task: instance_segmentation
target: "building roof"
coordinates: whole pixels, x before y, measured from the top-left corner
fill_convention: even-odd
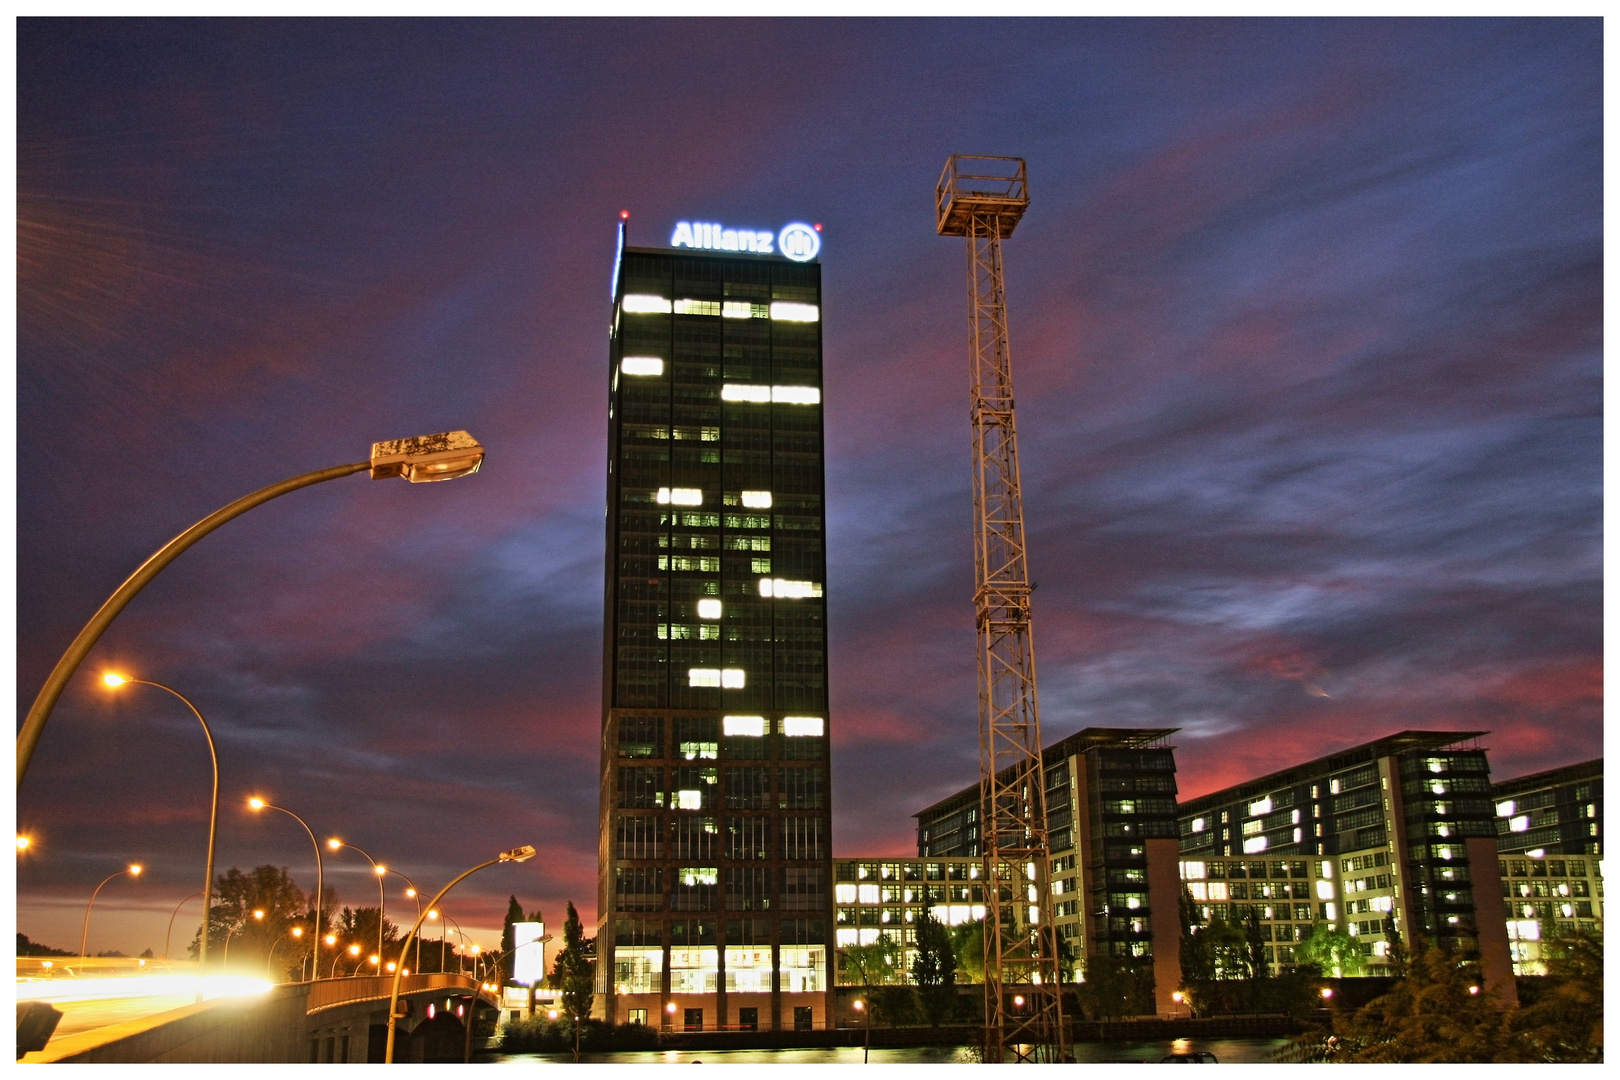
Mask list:
[[[1131,749],[1168,748],[1164,741],[1181,729],[1115,728],[1088,727],[1046,747],[1042,753],[1043,766],[1049,766],[1052,762],[1099,748],[1124,748]],[[970,798],[976,803],[980,785],[976,782],[912,815],[915,819],[936,813],[952,804]]]
[[[1493,783],[1493,795],[1509,795],[1601,776],[1603,759],[1599,757],[1585,762],[1563,766]]]
[[[1387,736],[1195,798],[1181,801],[1178,812],[1183,814],[1249,798],[1267,791],[1303,782],[1311,778],[1381,758],[1408,752],[1453,749],[1482,749],[1476,746],[1463,747],[1489,732],[1483,731],[1435,731],[1409,730]]]

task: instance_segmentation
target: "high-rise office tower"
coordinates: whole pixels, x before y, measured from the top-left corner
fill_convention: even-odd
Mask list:
[[[821,1027],[829,1014],[831,921],[820,265],[813,259],[820,237],[796,224],[776,234],[681,223],[669,249],[621,248],[615,279],[610,350],[610,398],[599,878],[598,988],[610,1019],[692,1029]]]

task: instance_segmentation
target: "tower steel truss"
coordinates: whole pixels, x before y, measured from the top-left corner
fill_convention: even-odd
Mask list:
[[[935,191],[938,234],[966,237],[974,477],[976,608],[981,767],[980,838],[987,914],[984,938],[985,1061],[1065,1061],[1069,1043],[1062,1010],[1058,941],[1050,907],[1048,830],[1014,407],[1001,243],[1015,228],[1028,204],[1025,163],[1021,158],[951,155]]]

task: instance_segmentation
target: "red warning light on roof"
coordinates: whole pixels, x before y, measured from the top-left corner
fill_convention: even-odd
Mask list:
[[[621,219],[627,220],[630,215],[628,210],[622,210],[620,214]]]
[[[816,223],[813,227],[819,233],[822,229],[822,225],[820,223]]]

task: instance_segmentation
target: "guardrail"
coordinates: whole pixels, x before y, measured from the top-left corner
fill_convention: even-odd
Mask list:
[[[361,1001],[387,1000],[392,993],[393,976],[369,975],[318,981],[311,986],[307,1007],[309,1013]],[[469,976],[454,972],[413,974],[401,977],[401,995],[436,990],[475,991],[490,1002],[499,1003],[495,996],[481,989],[482,983]]]

